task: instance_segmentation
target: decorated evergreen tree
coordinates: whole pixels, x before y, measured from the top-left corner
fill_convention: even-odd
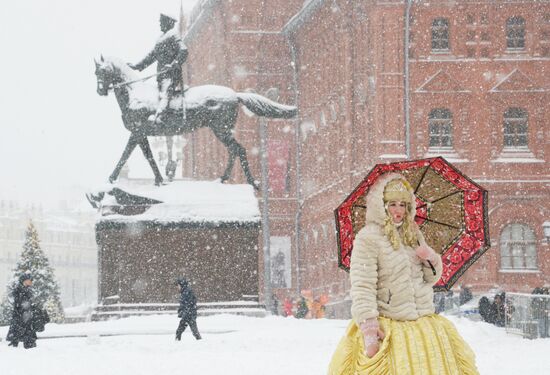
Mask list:
[[[62,322],[64,318],[63,309],[60,300],[60,295],[59,288],[54,277],[54,272],[46,256],[40,247],[38,234],[32,222],[30,222],[27,229],[21,257],[14,270],[14,274],[7,287],[7,292],[3,302],[0,306],[0,324],[4,325],[9,323],[13,309],[11,301],[12,292],[18,285],[20,276],[26,272],[30,272],[33,278],[33,283],[32,288],[35,300],[48,312],[51,322]]]

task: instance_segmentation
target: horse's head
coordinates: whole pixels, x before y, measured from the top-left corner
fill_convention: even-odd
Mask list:
[[[95,65],[95,74],[97,78],[97,93],[102,96],[108,96],[108,91],[112,85],[122,82],[120,71],[114,67],[113,63],[104,59],[102,54],[99,61],[94,59]]]

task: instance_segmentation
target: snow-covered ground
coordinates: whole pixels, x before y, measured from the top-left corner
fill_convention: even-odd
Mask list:
[[[45,375],[55,374],[88,375],[108,374],[125,375],[183,374],[266,375],[295,374],[306,375],[325,374],[332,353],[349,321],[337,320],[301,320],[277,317],[258,318],[224,315],[199,318],[198,323],[204,339],[197,342],[187,330],[181,342],[174,341],[174,332],[178,322],[176,316],[160,316],[136,317],[104,322],[59,325],[49,324],[38,343],[38,348],[30,350],[8,347],[5,341],[0,342],[0,375],[38,374]],[[465,319],[449,317],[476,353],[480,374],[550,374],[550,339],[527,340],[516,336],[506,334],[504,330],[485,323],[475,322]],[[0,337],[5,337],[8,327],[0,327]],[[59,338],[45,338],[55,336]]]

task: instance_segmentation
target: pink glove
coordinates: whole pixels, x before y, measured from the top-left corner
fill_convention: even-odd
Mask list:
[[[379,340],[383,340],[385,336],[384,332],[380,329],[379,324],[376,318],[372,318],[364,321],[360,324],[360,328],[364,336],[365,353],[370,359],[379,351]]]
[[[421,246],[417,247],[415,251],[417,256],[424,261],[429,261],[433,264],[436,262],[439,256],[433,249],[426,245],[419,245]]]

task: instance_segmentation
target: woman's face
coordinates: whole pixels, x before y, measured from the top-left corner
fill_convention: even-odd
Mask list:
[[[388,208],[389,214],[394,223],[397,224],[402,222],[405,216],[406,210],[406,203],[401,201],[391,201],[389,202],[388,203]]]

